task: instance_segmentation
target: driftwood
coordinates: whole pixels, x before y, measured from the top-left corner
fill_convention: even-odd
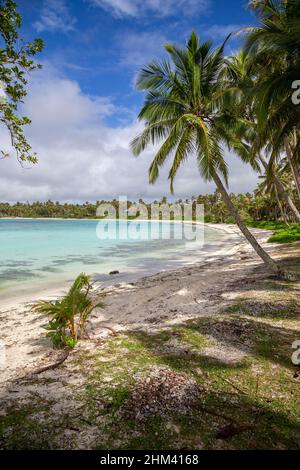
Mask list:
[[[66,348],[63,354],[62,355],[59,359],[59,360],[54,363],[51,364],[38,369],[32,372],[30,375],[37,375],[49,370],[52,370],[60,366],[68,357],[70,353],[70,348]]]

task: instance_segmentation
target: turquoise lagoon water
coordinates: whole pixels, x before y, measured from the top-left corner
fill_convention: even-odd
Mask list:
[[[132,280],[145,275],[177,267],[188,259],[192,261],[201,257],[201,253],[212,250],[223,241],[224,235],[221,231],[205,227],[204,234],[204,247],[202,241],[202,233],[198,233],[197,241],[180,240],[183,224],[173,223],[119,221],[103,238],[105,221],[87,220],[52,220],[0,219],[0,292],[4,292],[17,286],[23,289],[37,285],[47,286],[66,284],[81,272],[86,272],[105,284]],[[203,226],[190,226],[189,237],[192,230],[203,230]],[[111,270],[118,270],[120,274],[112,277],[108,275]],[[127,236],[128,228],[135,237]]]

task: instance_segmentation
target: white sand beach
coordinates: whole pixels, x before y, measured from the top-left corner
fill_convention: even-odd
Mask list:
[[[226,244],[217,252],[208,254],[193,264],[189,258],[186,265],[170,271],[161,272],[151,276],[142,278],[135,282],[118,284],[103,288],[99,284],[94,294],[100,293],[105,295],[106,309],[94,311],[88,327],[88,333],[91,340],[100,339],[110,335],[112,331],[116,331],[142,327],[150,330],[154,325],[179,322],[218,310],[228,300],[220,295],[225,286],[237,283],[246,277],[255,266],[264,266],[243,238],[235,226],[218,225],[217,228],[227,232]],[[5,367],[0,368],[0,381],[3,386],[7,380],[14,380],[52,361],[59,355],[59,351],[54,350],[50,342],[45,336],[44,324],[48,321],[42,316],[38,315],[30,310],[30,303],[38,299],[52,299],[62,295],[67,286],[57,286],[41,291],[32,290],[4,298],[1,303],[0,320],[1,325],[0,338],[5,348],[6,360]],[[253,230],[263,245],[270,233],[262,230]]]

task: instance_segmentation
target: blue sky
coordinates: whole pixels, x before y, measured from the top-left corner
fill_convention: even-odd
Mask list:
[[[184,43],[192,29],[198,32],[203,39],[211,38],[218,45],[231,32],[254,22],[253,16],[247,7],[247,0],[178,0],[145,0],[32,0],[19,2],[24,19],[24,30],[28,39],[37,35],[43,37],[46,47],[41,57],[41,61],[48,61],[57,67],[61,73],[78,81],[84,93],[94,95],[109,96],[121,106],[128,107],[135,111],[143,98],[133,88],[135,72],[145,63],[163,53],[163,43],[168,42]],[[228,51],[237,49],[239,40],[231,40],[227,48]]]
[[[141,129],[141,124],[137,123],[136,118],[143,96],[134,89],[135,76],[138,70],[153,59],[163,55],[163,43],[170,42],[183,44],[193,28],[204,39],[211,38],[217,46],[229,33],[256,22],[245,0],[44,0],[17,0],[18,7],[23,17],[22,35],[28,40],[38,37],[44,38],[45,48],[39,59],[43,66],[42,70],[34,73],[30,78],[29,92],[22,110],[32,118],[32,124],[27,131],[28,138],[39,155],[39,165],[29,169],[20,168],[13,157],[8,161],[2,162],[0,178],[0,199],[9,201],[46,199],[65,200],[93,200],[127,195],[131,198],[143,197],[149,199],[157,198],[169,193],[166,169],[162,171],[162,176],[155,187],[148,185],[147,170],[155,149],[149,149],[141,159],[135,160],[130,151],[129,142]],[[175,188],[177,197],[185,197],[214,190],[214,185],[202,182],[195,164],[192,160],[187,163],[179,174]],[[235,157],[227,152],[227,157],[231,171],[230,190],[243,192],[254,189],[258,178]],[[241,39],[235,38],[228,43],[226,52],[230,53],[238,49]],[[0,127],[0,138],[9,145],[8,135]]]

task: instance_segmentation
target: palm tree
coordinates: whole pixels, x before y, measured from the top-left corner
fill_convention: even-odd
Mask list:
[[[287,226],[289,223],[287,215],[286,205],[283,205],[281,200],[279,196],[278,188],[274,180],[275,179],[270,178],[268,173],[266,173],[260,177],[262,180],[255,192],[255,196],[256,198],[260,196],[265,196],[269,197],[269,199],[277,201],[277,205],[279,209],[283,219]],[[275,216],[277,219],[276,213]]]
[[[252,91],[255,86],[255,79],[257,72],[257,64],[246,54],[241,50],[234,56],[225,59],[226,66],[222,72],[226,88],[229,95],[229,106],[235,101],[235,106],[239,115],[244,117],[244,121],[240,127],[239,137],[244,140],[245,145],[248,145],[250,153],[254,159],[258,160],[276,187],[276,194],[281,197],[288,206],[294,215],[296,221],[300,223],[300,214],[291,197],[287,191],[274,170],[274,161],[267,162],[261,151],[258,137],[260,133],[260,126],[257,125],[257,119],[255,113],[254,98],[253,100]],[[260,173],[262,168],[257,168]]]
[[[258,80],[252,94],[256,97],[258,123],[261,130],[261,141],[263,146],[276,128],[276,134],[273,138],[273,146],[277,155],[284,150],[288,159],[295,182],[299,198],[300,200],[300,137],[299,133],[300,115],[300,106],[296,106],[292,101],[293,83],[300,78],[300,0],[266,0],[262,1],[256,0],[249,3],[256,12],[261,23],[258,27],[250,28],[245,45],[245,51],[253,56],[253,61],[259,63]]]
[[[205,42],[200,45],[198,36],[193,32],[185,48],[181,49],[171,44],[164,46],[172,61],[153,62],[141,70],[137,79],[137,89],[147,91],[145,102],[139,114],[139,119],[145,121],[145,130],[131,142],[133,154],[139,155],[150,143],[154,144],[163,141],[152,162],[149,171],[149,182],[154,184],[159,175],[159,170],[169,156],[173,155],[173,162],[169,172],[170,188],[173,193],[173,183],[179,168],[189,155],[195,155],[200,173],[206,181],[214,181],[229,211],[243,234],[268,267],[277,274],[281,273],[280,269],[274,261],[258,242],[245,225],[226,190],[228,171],[223,154],[222,145],[226,144],[235,147],[239,146],[241,153],[243,145],[234,136],[235,119],[227,110],[222,108],[222,92],[220,74],[223,64],[223,56],[224,44],[219,48],[213,51],[211,42]]]

